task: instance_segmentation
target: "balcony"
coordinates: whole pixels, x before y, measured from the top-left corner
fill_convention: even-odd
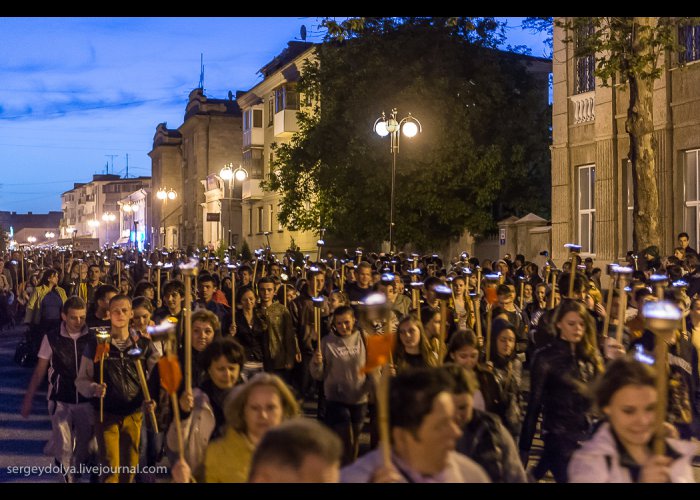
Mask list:
[[[570,96],[570,98],[573,108],[574,124],[593,122],[595,119],[595,91],[592,91]]]
[[[293,109],[284,109],[274,114],[274,134],[275,138],[289,138],[293,133],[298,132],[299,129],[296,117],[297,110]]]
[[[248,200],[253,201],[262,199],[263,194],[263,190],[260,186],[261,180],[259,179],[248,179],[242,182],[242,200]]]
[[[260,146],[264,145],[264,129],[261,127],[255,127],[243,131],[243,148],[245,149],[252,146]]]

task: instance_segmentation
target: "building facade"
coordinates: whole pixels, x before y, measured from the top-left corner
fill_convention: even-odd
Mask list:
[[[172,248],[206,245],[216,247],[223,241],[225,245],[230,231],[232,241],[241,235],[241,217],[240,194],[221,188],[213,200],[202,180],[218,174],[226,164],[237,166],[242,162],[241,147],[241,112],[237,102],[229,92],[229,99],[212,99],[205,96],[201,87],[190,92],[183,123],[177,130],[169,129],[165,123],[158,124],[150,153],[155,197],[153,201],[153,218],[154,234],[158,236],[157,245]],[[209,219],[218,219],[216,227],[212,227]]]
[[[293,134],[299,130],[296,114],[303,105],[295,87],[304,62],[314,57],[314,44],[307,42],[289,42],[287,48],[259,71],[263,78],[262,82],[237,98],[243,114],[242,152],[243,166],[248,171],[248,178],[242,182],[242,235],[252,250],[270,245],[272,252],[282,254],[289,248],[292,238],[302,253],[316,252],[317,235],[306,231],[290,231],[281,224],[277,218],[281,196],[277,193],[263,190],[259,184],[269,175],[273,156],[272,143],[283,144],[289,142]]]
[[[633,197],[632,172],[628,161],[629,141],[625,128],[629,98],[628,91],[619,87],[603,87],[600,80],[594,77],[595,57],[576,57],[574,43],[562,42],[569,35],[563,28],[554,27],[553,78],[552,211],[552,255],[558,263],[567,257],[564,243],[571,242],[582,245],[583,256],[593,256],[597,261],[610,262],[624,259],[628,250],[642,251],[633,247]],[[700,174],[700,43],[700,26],[678,29],[679,42],[686,49],[679,54],[662,54],[663,75],[654,84],[654,122],[660,203],[659,223],[663,231],[661,255],[671,255],[679,231],[689,232],[694,249],[700,242]],[[685,68],[678,68],[679,57],[688,63]]]
[[[94,174],[91,182],[85,183],[75,183],[73,189],[62,193],[61,197],[63,217],[60,222],[59,229],[59,244],[70,244],[78,240],[88,240],[95,241],[97,246],[120,244],[120,208],[119,201],[128,194],[140,190],[150,191],[151,177],[121,178],[117,175],[111,174]]]

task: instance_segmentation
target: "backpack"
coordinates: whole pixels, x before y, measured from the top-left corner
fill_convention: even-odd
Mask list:
[[[36,364],[38,360],[37,353],[35,353],[30,343],[25,340],[21,340],[17,345],[13,358],[15,363],[22,367],[31,367]]]

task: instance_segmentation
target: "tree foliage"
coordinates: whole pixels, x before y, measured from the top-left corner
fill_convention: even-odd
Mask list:
[[[351,19],[337,26],[328,21],[330,35],[341,33],[342,42],[331,38],[317,47],[317,60],[306,64],[297,87],[310,104],[298,113],[299,131],[288,144],[276,146],[271,172],[264,188],[281,192],[280,221],[291,228],[317,231],[320,227],[375,248],[388,237],[392,159],[388,137],[381,138],[372,130],[375,119],[397,107],[399,120],[410,113],[421,121],[423,132],[412,139],[401,137],[396,169],[395,216],[395,241],[399,246],[409,243],[421,249],[439,248],[450,238],[459,237],[465,229],[479,236],[496,230],[495,221],[512,214],[525,215],[529,210],[547,217],[549,212],[550,172],[549,153],[551,112],[547,104],[546,77],[538,82],[516,56],[495,51],[503,32],[492,18],[366,18],[361,22]]]

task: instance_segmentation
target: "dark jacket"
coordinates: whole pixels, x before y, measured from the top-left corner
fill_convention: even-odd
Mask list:
[[[669,374],[668,379],[669,386],[668,395],[667,421],[676,425],[689,425],[700,413],[697,407],[697,391],[700,386],[698,372],[698,355],[694,346],[687,340],[679,337],[674,345],[668,345]],[[641,338],[637,339],[631,343],[630,350],[634,352],[639,344],[649,353],[653,354],[657,336],[649,330],[645,330]]]
[[[86,402],[89,400],[78,393],[75,383],[82,354],[88,343],[96,338],[93,332],[84,327],[80,337],[74,340],[66,333],[63,323],[59,329],[52,330],[46,333],[47,339],[52,350],[51,359],[51,369],[49,379],[50,387],[49,400],[73,404]]]
[[[520,460],[513,440],[496,415],[475,409],[471,420],[462,429],[463,433],[456,445],[456,450],[472,459],[484,468],[494,483],[527,482],[526,475]]]
[[[147,360],[152,356],[155,349],[151,340],[137,335],[131,335],[130,340],[130,345],[125,351],[120,351],[114,344],[110,345],[109,356],[105,357],[104,368],[104,383],[108,386],[104,400],[104,412],[119,416],[127,416],[140,409],[144,399],[135,362],[128,357],[127,352],[136,345],[142,350],[142,366],[148,380]],[[93,371],[93,381],[99,384],[99,368],[100,362],[94,360],[97,344],[96,338],[92,336],[83,355],[94,361]],[[92,398],[93,405],[97,408],[99,404],[99,398]],[[150,386],[149,391],[155,396],[157,387]]]
[[[588,387],[598,373],[596,366],[590,361],[579,358],[572,351],[570,343],[557,338],[536,352],[531,367],[530,395],[519,443],[520,451],[529,452],[540,412],[542,415],[542,427],[544,438],[550,435],[558,439],[576,442],[585,439],[590,434],[592,421],[591,414],[592,403],[588,391]]]

